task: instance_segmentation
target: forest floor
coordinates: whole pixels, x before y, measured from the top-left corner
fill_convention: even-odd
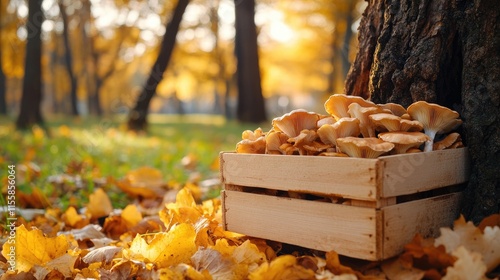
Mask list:
[[[153,116],[147,135],[124,131],[122,119],[93,119],[55,120],[48,122],[44,128],[36,127],[29,131],[17,132],[10,119],[0,119],[0,180],[2,187],[0,223],[6,224],[0,242],[3,249],[0,258],[0,272],[7,272],[0,279],[88,279],[95,278],[118,279],[384,279],[396,274],[415,279],[439,279],[448,274],[449,279],[474,279],[462,277],[484,276],[488,268],[490,278],[498,276],[494,269],[500,259],[500,229],[489,221],[492,232],[485,230],[486,224],[477,228],[470,223],[458,221],[456,226],[468,235],[458,235],[459,244],[466,244],[469,237],[484,243],[475,247],[495,247],[489,252],[459,251],[449,252],[427,239],[417,238],[409,245],[405,254],[388,262],[368,262],[340,257],[334,252],[319,252],[280,243],[252,238],[223,230],[221,224],[220,185],[218,156],[220,151],[233,151],[244,130],[255,129],[255,125],[244,125],[211,116]],[[15,213],[10,212],[11,193],[15,196]],[[16,230],[8,226],[15,216]],[[15,193],[9,192],[11,186],[15,186]],[[461,278],[450,278],[458,274]]]

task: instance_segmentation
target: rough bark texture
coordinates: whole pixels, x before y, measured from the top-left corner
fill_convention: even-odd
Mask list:
[[[145,130],[147,125],[147,116],[150,102],[153,97],[167,67],[175,45],[176,37],[183,14],[190,0],[179,0],[172,16],[166,27],[166,31],[163,38],[158,56],[151,70],[150,74],[142,91],[138,97],[135,107],[131,111],[129,115],[128,125],[128,129],[138,131]]]
[[[43,122],[41,111],[42,92],[41,69],[41,26],[44,20],[44,17],[41,6],[42,2],[41,0],[33,0],[28,2],[29,11],[27,24],[28,36],[26,48],[25,69],[25,73],[23,83],[23,87],[20,112],[16,124],[17,128],[21,129],[25,129],[35,124],[42,124]]]
[[[487,215],[500,212],[500,38],[500,11],[496,0],[455,1],[441,0],[388,0],[384,1],[370,0],[361,22],[359,37],[360,50],[346,80],[345,93],[369,98],[377,103],[395,102],[407,106],[416,101],[423,100],[440,104],[458,111],[464,121],[462,134],[471,154],[472,163],[471,178],[466,190],[467,198],[462,212],[470,219],[477,222]]]
[[[262,93],[257,44],[257,34],[254,19],[255,0],[235,0],[235,24],[236,28],[235,49],[237,61],[238,96],[237,113],[237,120],[244,122],[261,123],[267,120],[264,99]]]

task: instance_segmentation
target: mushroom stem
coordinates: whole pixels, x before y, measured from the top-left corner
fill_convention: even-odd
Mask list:
[[[430,140],[426,141],[425,144],[423,152],[429,152],[433,150],[433,143],[436,133],[436,131],[430,130],[426,131],[424,131],[427,136],[429,136]]]

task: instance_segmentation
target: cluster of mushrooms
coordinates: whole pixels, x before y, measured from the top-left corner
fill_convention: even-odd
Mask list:
[[[406,108],[396,103],[377,104],[357,96],[349,96],[342,94],[333,94],[324,104],[326,112],[330,115],[323,115],[301,109],[294,110],[282,116],[272,120],[272,129],[266,133],[259,127],[255,131],[247,130],[242,133],[242,140],[236,144],[236,153],[295,155],[311,155],[343,157],[376,158],[383,155],[412,153],[463,147],[462,141],[459,133],[453,132],[463,123],[457,112],[445,107],[423,101],[417,101]]]

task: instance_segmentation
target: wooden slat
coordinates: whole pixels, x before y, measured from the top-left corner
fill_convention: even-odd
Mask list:
[[[377,159],[339,158],[334,158],[314,156],[292,156],[241,154],[230,153],[221,153],[220,160],[222,181],[227,184],[282,190],[287,191],[294,191],[339,196],[347,198],[374,201],[377,197],[377,163]]]
[[[383,258],[386,259],[401,253],[405,244],[409,243],[418,232],[425,237],[438,236],[440,227],[448,227],[452,225],[454,220],[458,218],[460,201],[462,193],[453,193],[435,197],[404,203],[386,207],[381,210],[383,215]]]
[[[453,149],[429,152],[381,157],[379,160],[383,162],[383,183],[380,193],[380,197],[391,197],[421,192],[446,186],[460,184],[468,181],[469,173],[469,159],[466,147],[458,149]]]
[[[377,256],[376,227],[376,209],[341,205],[327,203],[270,196],[226,190],[222,193],[224,211],[223,218],[226,231],[227,230],[252,236],[296,245],[323,251],[334,250],[340,254],[362,259],[375,260],[381,257]]]

